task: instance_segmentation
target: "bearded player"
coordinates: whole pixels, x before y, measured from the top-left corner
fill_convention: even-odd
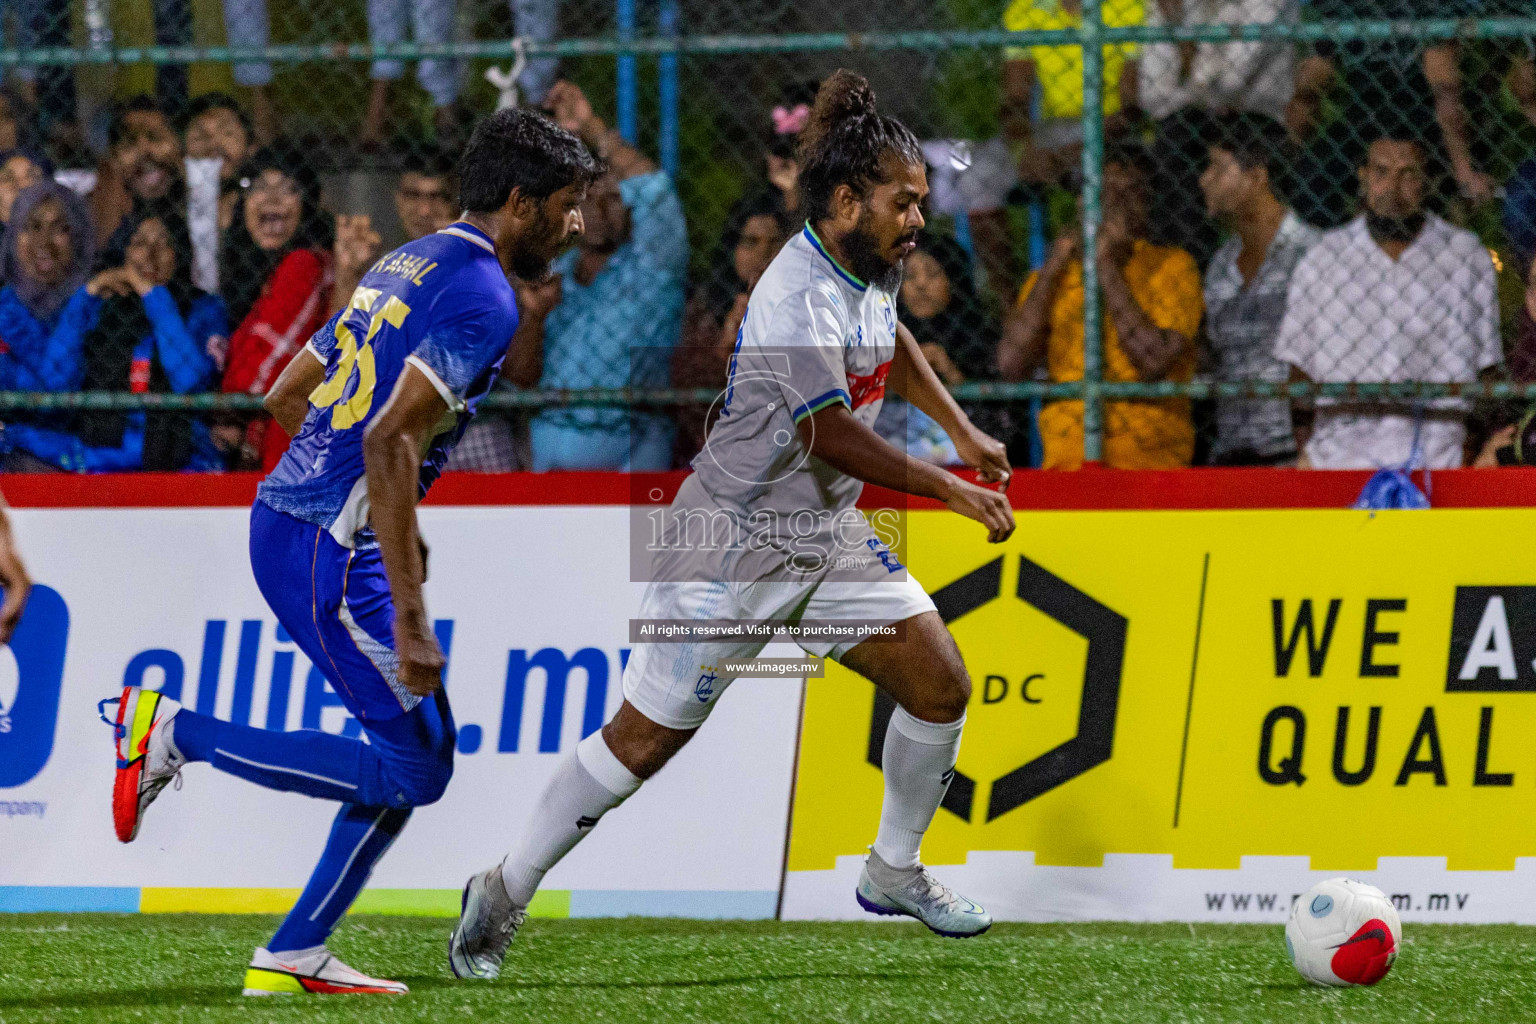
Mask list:
[[[601,168],[579,140],[530,110],[507,110],[489,117],[475,129],[460,163],[462,217],[457,222],[382,257],[363,278],[350,301],[285,369],[264,404],[294,440],[280,464],[261,485],[251,516],[250,552],[255,581],[284,628],[323,674],[367,735],[367,743],[314,730],[272,732],[195,713],[154,692],[129,686],[117,700],[114,816],[119,839],[134,840],[147,808],[187,762],[202,762],[258,785],[341,802],[325,851],[296,904],[266,947],[257,949],[245,976],[244,994],[404,993],[400,982],[368,977],[335,959],[324,943],[415,808],[439,800],[451,776],[456,731],[440,678],[445,661],[422,601],[427,558],[414,512],[499,373],[518,318],[508,270],[529,281],[547,276],[550,261],[582,226],[578,207]]]
[[[841,70],[823,83],[801,143],[799,184],[808,224],[781,251],[756,286],[738,340],[720,417],[670,510],[672,524],[638,617],[643,620],[848,620],[896,624],[895,636],[843,641],[796,640],[810,654],[830,657],[874,682],[897,701],[883,750],[884,800],[879,830],[855,892],[859,904],[874,914],[912,916],[943,936],[966,937],[983,933],[992,923],[986,911],[936,880],[919,861],[919,846],[952,778],[970,691],[968,671],[933,603],[855,507],[863,482],[937,500],[986,527],[992,543],[1007,539],[1015,525],[1006,496],[909,457],[872,431],[886,383],[945,427],[962,457],[986,481],[1006,485],[1010,472],[1003,445],[976,429],[949,396],[894,313],[904,260],[914,249],[928,187],[918,141],[902,123],[878,113],[865,79]],[[723,661],[756,657],[762,640],[639,644],[624,673],[624,701],[615,716],[560,764],[519,845],[503,862],[470,879],[448,951],[458,977],[494,978],[544,874],[690,740],[730,680],[715,671]],[[712,532],[722,520],[753,524],[754,543],[690,543],[689,524],[703,521]]]

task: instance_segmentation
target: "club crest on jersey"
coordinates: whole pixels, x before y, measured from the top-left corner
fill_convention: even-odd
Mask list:
[[[867,375],[847,374],[852,409],[857,409],[883,397],[886,381],[892,364],[889,360],[876,367],[872,373]]]
[[[718,678],[716,671],[716,666],[701,665],[701,674],[698,679],[694,691],[695,697],[702,703],[707,703],[716,693],[714,685]]]

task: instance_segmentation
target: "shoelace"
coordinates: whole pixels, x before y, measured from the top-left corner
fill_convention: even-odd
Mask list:
[[[114,729],[114,739],[121,739],[127,727],[119,724],[114,718],[108,718],[104,709],[107,704],[118,705],[121,701],[121,697],[113,697],[98,701],[98,715],[100,719]]]
[[[503,919],[496,921],[494,925],[494,948],[498,956],[504,956],[516,931],[526,921],[526,912],[514,910]]]
[[[935,879],[924,866],[912,884],[914,891],[925,887],[927,899],[945,910],[951,909],[958,903],[958,898],[954,891]]]

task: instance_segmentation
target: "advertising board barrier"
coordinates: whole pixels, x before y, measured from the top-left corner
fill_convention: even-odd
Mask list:
[[[1424,512],[1290,511],[1031,513],[1006,545],[989,546],[959,518],[929,511],[910,514],[909,560],[958,640],[975,685],[957,771],[922,853],[944,878],[1003,918],[1283,920],[1292,898],[1321,876],[1351,874],[1382,886],[1411,920],[1536,921],[1536,751],[1529,742],[1536,716],[1536,552],[1520,542],[1533,516],[1515,508]],[[858,861],[879,823],[880,749],[892,702],[839,667],[807,687],[784,905],[784,916],[823,916],[830,897],[856,880]]]
[[[1013,539],[990,547],[971,523],[937,509],[905,513],[905,559],[951,625],[975,682],[957,774],[922,852],[939,875],[1004,919],[1283,921],[1293,897],[1321,877],[1347,873],[1382,886],[1408,920],[1536,922],[1536,754],[1527,739],[1536,720],[1536,554],[1525,543],[1530,511],[1487,507],[1375,513],[1314,508],[1140,509],[1132,474],[1029,479]],[[19,540],[39,587],[0,669],[0,910],[284,911],[322,846],[333,808],[324,802],[263,790],[195,764],[152,810],[137,842],[123,847],[112,836],[110,730],[96,719],[96,701],[132,681],[173,693],[190,707],[267,728],[356,732],[357,725],[276,624],[252,582],[245,554],[248,486],[221,480],[203,503],[184,485],[151,490],[102,480],[124,507],[53,507],[7,480]],[[623,478],[575,484],[446,480],[420,515],[433,552],[427,604],[449,659],[447,685],[461,729],[457,773],[442,802],[419,810],[357,906],[365,911],[453,913],[461,881],[510,847],[560,758],[615,710],[643,585],[627,580],[630,488]],[[552,873],[533,910],[538,914],[860,918],[852,887],[879,820],[880,746],[891,705],[868,683],[829,663],[823,679],[740,678],[690,745]],[[1260,504],[1224,475],[1209,478],[1221,504]],[[1360,483],[1303,480],[1321,505]],[[1436,475],[1436,498],[1457,493],[1457,474]],[[1129,508],[1083,512],[1120,494]],[[1165,487],[1192,504],[1184,476]]]
[[[135,843],[120,845],[111,829],[112,739],[95,706],[128,682],[163,690],[195,710],[271,729],[319,728],[356,736],[360,727],[279,626],[255,587],[247,559],[248,507],[15,509],[17,537],[38,586],[17,638],[0,661],[0,910],[195,910],[286,911],[319,855],[336,808],[327,802],[262,789],[197,763],[186,768],[180,791],[167,790],[151,809]],[[629,655],[628,624],[644,588],[602,568],[627,565],[627,519],[623,506],[601,507],[423,508],[420,519],[432,546],[427,605],[449,660],[446,685],[460,729],[455,776],[442,801],[420,809],[377,869],[358,909],[455,914],[464,878],[504,856],[560,759],[619,707],[622,668]],[[584,844],[551,875],[533,910],[552,915],[773,916],[778,897],[799,699],[797,681],[741,680],[707,729],[664,774],[604,820],[602,842]]]

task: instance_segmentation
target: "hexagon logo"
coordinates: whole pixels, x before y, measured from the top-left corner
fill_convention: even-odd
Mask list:
[[[1001,776],[992,783],[985,820],[989,822],[1080,775],[1111,758],[1129,620],[1021,554],[1015,597],[1087,640],[1076,734],[1053,748]],[[959,578],[931,595],[946,624],[1002,597],[1003,557],[998,557]],[[879,769],[887,725],[896,705],[882,690],[876,690],[866,757],[869,763]],[[957,770],[941,806],[965,821],[972,820],[976,781]]]

